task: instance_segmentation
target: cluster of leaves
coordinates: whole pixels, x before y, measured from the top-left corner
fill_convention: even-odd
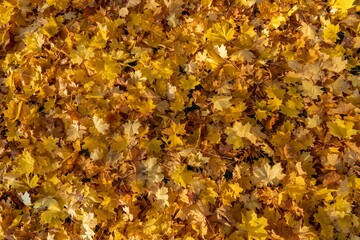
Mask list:
[[[0,4],[0,159],[0,237],[7,239],[183,239],[357,239],[360,234],[360,84],[359,69],[360,29],[359,0],[300,1],[290,0],[154,0],[104,1],[82,0],[5,0]]]

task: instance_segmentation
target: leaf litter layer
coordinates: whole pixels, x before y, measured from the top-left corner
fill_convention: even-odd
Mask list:
[[[360,92],[359,62],[360,36],[360,0],[305,1],[235,0],[148,0],[111,1],[71,0],[7,0],[0,3],[0,159],[0,223],[0,238],[5,239],[312,239],[357,239],[360,234],[359,218],[360,186]]]

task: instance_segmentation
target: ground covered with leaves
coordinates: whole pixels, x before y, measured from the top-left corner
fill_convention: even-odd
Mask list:
[[[360,76],[360,0],[303,1],[287,0],[154,0],[104,1],[82,0],[5,0],[0,5],[0,226],[0,239],[230,239],[359,239],[360,231]]]

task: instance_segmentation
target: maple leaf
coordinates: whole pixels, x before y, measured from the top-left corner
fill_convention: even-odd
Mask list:
[[[333,9],[338,9],[343,13],[345,13],[355,5],[353,5],[355,1],[356,0],[331,0],[330,3]]]
[[[253,175],[251,179],[254,183],[260,186],[266,186],[269,184],[274,185],[278,185],[279,181],[285,177],[286,175],[282,173],[283,169],[280,163],[275,164],[272,168],[268,163],[263,161],[260,167],[256,166],[255,166],[253,171]]]
[[[168,188],[164,187],[163,187],[159,189],[155,192],[155,196],[160,206],[160,207],[169,206],[168,197],[169,199],[168,194]]]
[[[333,121],[331,121],[327,122],[327,126],[329,129],[330,134],[340,139],[351,139],[353,134],[354,135],[357,134],[358,131],[353,129],[354,123],[350,121],[346,121],[339,118],[338,118]]]
[[[24,40],[23,40],[27,47],[27,50],[30,52],[38,51],[41,50],[42,46],[45,42],[45,40],[42,33],[38,32],[34,32],[36,33],[28,34],[27,34]]]
[[[191,225],[194,230],[200,233],[203,238],[207,234],[208,230],[206,218],[203,213],[199,210],[195,209],[196,210],[190,210],[189,214],[190,220]]]
[[[96,116],[93,116],[93,122],[97,131],[102,134],[105,134],[106,132],[109,128],[109,124],[104,121],[103,119]]]
[[[221,110],[225,109],[229,108],[232,104],[230,101],[232,98],[232,96],[219,96],[217,95],[213,97],[210,100],[213,102],[214,106],[215,109],[218,110],[223,111]]]
[[[155,157],[151,157],[142,163],[144,169],[143,171],[145,174],[145,176],[143,176],[144,181],[146,181],[149,185],[153,185],[158,183],[162,181],[164,177],[164,176],[162,173],[162,166],[157,163],[157,159]]]
[[[13,122],[14,122],[20,117],[22,105],[24,103],[21,101],[19,102],[14,99],[10,101],[7,106],[7,110],[4,111],[4,116],[6,117]]]
[[[32,205],[31,200],[30,194],[27,192],[23,192],[25,193],[19,193],[19,196],[21,200],[26,206],[30,206]]]
[[[180,84],[179,85],[182,89],[187,90],[194,89],[199,83],[200,85],[200,81],[195,77],[197,76],[191,75],[187,78],[184,78],[182,79]]]
[[[60,10],[61,10],[65,9],[70,1],[71,0],[46,0],[46,2],[50,5],[48,6],[53,6],[59,9]]]
[[[242,222],[243,223],[239,224],[239,229],[246,232],[248,238],[251,239],[263,240],[267,239],[268,235],[267,231],[263,228],[267,227],[268,223],[267,219],[264,217],[259,217],[259,219],[257,215],[254,211],[250,210],[252,211],[246,211],[246,214],[242,214]]]
[[[47,21],[41,29],[42,33],[47,36],[50,37],[51,37],[58,33],[59,31],[59,27],[55,18],[53,17],[51,17],[47,19]]]
[[[314,25],[305,23],[306,22],[302,22],[301,25],[302,25],[300,29],[300,30],[305,38],[311,39],[315,39],[316,35],[316,27]]]
[[[87,128],[83,126],[77,121],[73,121],[73,122],[66,130],[67,137],[66,140],[71,141],[76,141],[78,139],[82,139],[83,135],[86,133],[85,129]]]
[[[98,30],[96,34],[92,39],[90,43],[90,46],[98,49],[101,49],[105,47],[108,39],[108,35],[107,37],[108,31],[107,26],[100,23],[97,23],[98,27]]]
[[[321,95],[323,92],[323,90],[321,90],[321,87],[314,84],[312,81],[308,80],[304,80],[303,82],[302,80],[302,86],[303,92],[305,96],[309,96],[312,99],[317,99],[319,95]]]
[[[186,164],[182,164],[184,165],[179,165],[177,169],[171,176],[174,181],[176,184],[180,184],[182,187],[186,187],[187,184],[192,184],[193,182],[193,172],[187,170],[187,168]]]
[[[130,119],[127,123],[123,124],[124,132],[125,135],[128,136],[132,136],[138,134],[139,134],[139,128],[141,127],[141,123],[138,122],[138,120],[136,120],[133,122],[131,122]]]
[[[247,138],[249,140],[254,144],[256,144],[256,136],[252,133],[251,132],[251,126],[249,122],[244,125],[243,126],[241,122],[235,122],[232,127],[227,127],[225,131],[228,137],[226,138],[226,142],[229,144],[233,144],[234,148],[243,148],[244,146],[243,138]]]
[[[339,38],[337,34],[340,30],[339,24],[335,25],[333,25],[329,20],[325,20],[327,21],[324,21],[325,27],[324,25],[323,35],[324,41],[330,44],[332,44]]]
[[[243,192],[244,189],[239,186],[239,183],[232,183],[234,184],[229,184],[229,186],[232,191],[232,195],[235,199],[236,198],[240,197],[240,193]]]
[[[223,44],[220,45],[222,46],[215,46],[215,50],[216,52],[221,58],[226,59],[228,58],[227,50],[225,45]]]
[[[329,60],[328,63],[323,67],[329,70],[334,72],[339,73],[345,69],[346,69],[348,62],[345,58],[343,61],[341,56],[337,56],[337,57],[332,58],[330,62]]]
[[[23,153],[16,158],[18,162],[18,164],[16,168],[16,172],[21,175],[22,174],[29,174],[33,172],[34,170],[35,159],[32,156],[29,151],[23,151]]]
[[[77,46],[77,50],[72,52],[70,55],[71,59],[71,62],[75,64],[81,64],[84,60],[88,60],[95,56],[95,54],[93,50],[93,48],[89,47],[90,48],[85,47],[82,43],[81,45]]]
[[[207,31],[206,36],[209,40],[215,43],[223,44],[233,39],[234,38],[235,30],[232,28],[231,27],[229,23],[225,22],[220,22],[222,23],[216,23],[212,25],[212,28]]]
[[[248,49],[242,49],[240,50],[235,52],[230,55],[230,59],[233,61],[237,60],[241,62],[246,62],[250,63],[254,61],[255,57],[255,55]]]
[[[82,221],[81,230],[81,238],[87,240],[92,240],[95,235],[94,229],[97,223],[94,213],[91,212],[89,213],[83,211]]]
[[[0,26],[2,26],[8,24],[10,21],[12,16],[15,12],[15,6],[13,6],[10,2],[4,1],[0,6],[1,17],[0,20]]]

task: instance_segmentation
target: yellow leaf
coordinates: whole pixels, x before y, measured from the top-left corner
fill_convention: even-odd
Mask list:
[[[157,138],[153,138],[150,142],[149,140],[148,149],[151,151],[156,152],[154,153],[159,153],[161,150],[161,146],[163,143],[162,141]]]
[[[137,134],[139,134],[139,128],[141,127],[141,123],[138,122],[138,120],[136,120],[133,122],[131,122],[130,119],[127,123],[123,124],[124,132],[125,135],[128,136],[133,136]]]
[[[177,169],[171,176],[174,181],[176,184],[180,184],[182,187],[186,187],[187,184],[192,184],[193,182],[193,172],[192,172],[188,170],[186,164],[182,164],[184,165],[180,165]]]
[[[51,18],[47,19],[47,23],[41,28],[42,33],[50,38],[51,37],[58,33],[59,29],[58,25],[54,17],[49,17]]]
[[[223,44],[233,39],[234,37],[235,31],[230,25],[228,22],[220,22],[222,23],[217,23],[213,24],[211,29],[208,30],[205,36],[208,40],[214,42],[214,44]]]
[[[218,110],[223,111],[221,110],[225,109],[229,108],[232,104],[230,101],[232,98],[232,96],[224,96],[220,95],[222,96],[215,96],[210,99],[213,102],[214,106],[215,109]]]
[[[337,34],[340,30],[339,24],[335,25],[334,25],[328,20],[324,22],[326,23],[325,24],[323,32],[323,37],[324,41],[330,44],[332,44],[339,38]]]
[[[273,112],[279,110],[279,109],[282,104],[282,100],[276,97],[273,98],[268,100],[267,105],[269,109]]]
[[[222,44],[219,46],[220,45],[215,46],[215,50],[216,52],[221,58],[226,59],[228,58],[228,55],[226,47],[224,44]]]
[[[9,23],[13,14],[14,14],[14,6],[12,6],[10,2],[4,1],[0,6],[0,11],[1,15],[0,16],[0,26],[2,26]]]
[[[33,172],[34,170],[34,166],[35,160],[28,151],[24,150],[22,154],[17,157],[17,159],[18,163],[16,168],[16,172],[20,174],[29,174]]]
[[[108,39],[107,35],[108,31],[107,26],[100,23],[97,23],[98,27],[98,30],[95,36],[91,39],[90,46],[95,48],[97,49],[101,49],[105,47]]]
[[[242,222],[243,223],[239,224],[239,228],[247,233],[248,240],[249,239],[263,240],[267,239],[268,235],[267,231],[264,229],[268,224],[267,219],[263,217],[258,218],[256,213],[252,210],[248,211],[247,211],[245,215],[243,213],[242,216]]]
[[[341,120],[340,118],[337,118],[335,121],[327,122],[327,127],[329,128],[330,134],[340,139],[352,139],[352,135],[358,134],[357,133],[358,131],[353,129],[354,125],[355,125],[353,122]]]
[[[171,126],[163,130],[163,133],[169,135],[173,135],[177,134],[181,135],[186,134],[185,125],[186,124],[178,124],[172,121],[170,125]]]
[[[70,1],[71,0],[46,0],[46,2],[50,5],[48,6],[53,6],[58,9],[60,10],[64,10],[67,6]]]
[[[218,196],[217,192],[211,187],[209,187],[207,188],[201,192],[201,197],[205,203],[215,204],[216,200],[216,199]]]
[[[232,197],[236,198],[239,197],[240,197],[240,193],[243,191],[243,187],[242,189],[239,185],[240,184],[236,182],[236,183],[229,184],[229,186],[232,191]]]
[[[84,60],[88,60],[92,58],[95,55],[93,51],[93,48],[87,48],[83,45],[79,45],[78,47],[77,45],[77,50],[72,52],[70,55],[71,59],[71,62],[74,64],[81,64]]]
[[[141,113],[145,115],[146,114],[151,114],[156,107],[158,105],[155,105],[152,99],[148,99],[150,100],[142,101],[141,102],[141,106],[140,104],[139,110]]]
[[[261,186],[265,186],[269,184],[276,185],[278,185],[279,181],[285,177],[285,174],[282,173],[283,168],[282,168],[280,163],[275,164],[272,168],[267,162],[263,161],[260,166],[261,167],[255,166],[253,171],[253,175],[251,178],[254,184]]]
[[[104,121],[103,119],[96,116],[93,116],[93,122],[97,131],[102,134],[105,134],[106,132],[109,128],[109,124]]]
[[[31,52],[36,51],[42,50],[41,49],[41,48],[45,41],[43,37],[43,34],[39,32],[34,32],[36,33],[30,33],[26,34],[26,36],[24,40],[23,40],[27,47],[27,50]]]
[[[179,86],[183,89],[185,90],[189,90],[194,89],[199,83],[200,85],[200,80],[199,82],[196,78],[196,76],[192,75],[187,78],[185,78],[181,79]]]
[[[10,101],[7,106],[7,110],[4,111],[4,116],[13,122],[14,122],[20,117],[22,105],[23,103],[22,101],[18,102],[14,99]]]
[[[341,13],[345,13],[350,9],[355,6],[354,4],[355,0],[332,0],[330,3],[333,9],[337,9],[340,10]]]
[[[82,139],[83,135],[87,132],[85,131],[83,131],[87,128],[83,126],[77,121],[73,121],[73,122],[66,130],[67,137],[66,140],[71,141],[76,141],[78,139]]]
[[[269,24],[269,29],[275,29],[279,28],[282,24],[286,22],[286,18],[282,15],[278,15],[280,16],[274,17],[273,16]]]
[[[321,95],[323,92],[323,90],[321,90],[321,87],[314,84],[312,81],[308,80],[304,80],[303,79],[302,84],[303,95],[310,97],[312,99],[317,99],[319,95]]]
[[[226,142],[229,144],[233,144],[234,148],[242,148],[244,147],[243,138],[247,138],[249,140],[254,144],[256,144],[256,137],[255,135],[251,133],[251,126],[249,122],[244,125],[243,126],[241,122],[235,122],[233,126],[234,127],[228,127],[225,131],[228,137],[227,136]]]

